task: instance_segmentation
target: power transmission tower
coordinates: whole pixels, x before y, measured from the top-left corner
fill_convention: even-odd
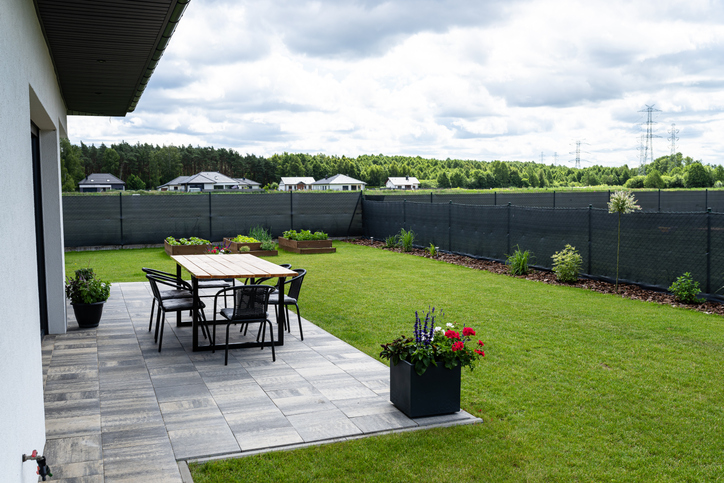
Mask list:
[[[569,152],[569,154],[575,154],[575,167],[576,169],[580,169],[581,157],[581,144],[589,144],[587,143],[583,143],[579,140],[578,140],[574,143],[576,143],[576,147],[575,151]],[[585,152],[583,153],[590,154],[586,152]],[[583,160],[587,162],[589,161]]]
[[[671,158],[672,162],[675,158],[677,153],[676,142],[680,139],[676,135],[680,131],[675,127],[675,123],[672,123],[669,131],[670,137],[668,138],[670,142]]]
[[[662,111],[655,109],[654,105],[646,105],[646,109],[643,109],[637,112],[647,112],[646,131],[646,141],[644,149],[643,163],[640,167],[640,171],[645,171],[645,165],[648,158],[652,162],[654,161],[653,152],[653,137],[661,137],[653,134],[653,129],[655,122],[653,119],[653,113]]]
[[[553,157],[554,155],[554,166],[557,166],[558,161],[558,157],[557,152],[554,152]]]
[[[643,132],[640,136],[640,140],[638,149],[639,153],[639,175],[645,175],[645,152],[646,154],[645,145],[645,135]]]
[[[540,157],[540,163],[543,164],[544,164],[544,154],[541,150]]]

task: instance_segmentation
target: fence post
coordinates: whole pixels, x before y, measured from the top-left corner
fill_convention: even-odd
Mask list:
[[[507,207],[507,232],[506,236],[507,242],[507,253],[511,253],[510,244],[510,240],[511,210],[511,202],[508,202]]]
[[[350,234],[352,223],[353,225],[354,218],[356,214],[357,208],[362,200],[362,191],[360,191],[357,201],[353,210],[347,232],[347,238],[350,238]]]
[[[590,275],[592,271],[592,252],[591,254],[592,246],[592,204],[589,204],[588,215],[588,265],[587,274]]]
[[[213,236],[212,217],[212,213],[211,192],[209,192],[208,204],[209,206],[209,240],[213,240]]]
[[[123,247],[124,243],[123,236],[123,221],[122,200],[122,191],[120,191],[119,194],[119,202],[120,220],[119,218],[120,226],[120,243],[121,247]]]
[[[449,201],[448,220],[448,249],[452,254],[451,235],[451,218],[452,204],[452,200]]]
[[[661,189],[658,189],[658,212],[662,211],[661,210]]]
[[[710,293],[710,270],[711,248],[711,209],[710,206],[707,210],[707,240],[706,263],[706,294]]]
[[[403,228],[407,227],[406,226],[406,199],[404,199],[403,202]]]
[[[708,189],[705,189],[705,209],[707,209],[709,208],[708,203]]]
[[[430,196],[430,202],[432,205],[433,201],[433,194],[431,191]]]
[[[494,206],[497,206],[497,191],[495,191],[494,194]]]
[[[555,210],[556,206],[556,192],[554,189],[553,194],[553,207]]]
[[[292,230],[294,229],[293,220],[293,194],[294,190],[290,190],[290,230]]]

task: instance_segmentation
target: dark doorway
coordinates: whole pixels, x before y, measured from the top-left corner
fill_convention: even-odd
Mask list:
[[[41,164],[40,149],[39,130],[37,126],[31,122],[31,135],[33,178],[34,204],[35,212],[36,250],[37,265],[38,286],[40,321],[40,333],[41,339],[48,333],[48,319],[45,260],[44,239],[41,173]]]

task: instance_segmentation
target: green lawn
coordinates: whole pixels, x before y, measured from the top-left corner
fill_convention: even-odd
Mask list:
[[[303,316],[371,355],[378,356],[379,344],[403,332],[411,333],[415,311],[434,306],[445,310],[447,320],[472,325],[486,344],[486,355],[474,372],[463,371],[462,407],[485,421],[478,425],[403,433],[310,448],[191,466],[195,482],[266,481],[517,481],[724,481],[724,464],[721,456],[724,443],[724,391],[721,375],[724,358],[724,319],[718,316],[496,275],[412,256],[336,242],[337,254],[313,255],[282,254],[270,260],[308,269],[300,302]],[[66,253],[68,267],[90,266],[110,281],[143,280],[140,266],[174,269],[162,249]]]

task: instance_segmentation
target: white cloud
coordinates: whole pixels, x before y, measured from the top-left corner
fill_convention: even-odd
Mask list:
[[[560,161],[572,159],[573,142],[585,138],[590,161],[603,165],[637,164],[641,111],[647,103],[659,107],[655,155],[668,153],[667,129],[676,122],[681,152],[717,164],[723,146],[719,134],[724,126],[723,13],[721,5],[707,1],[625,2],[621,0],[584,2],[481,2],[424,0],[279,2],[194,0],[189,7],[135,112],[123,119],[73,117],[69,124],[71,141],[101,144],[124,140],[133,143],[213,145],[263,155],[284,151],[304,151],[353,156],[366,153],[402,154],[444,158],[540,160],[541,150],[549,163],[557,151]]]

